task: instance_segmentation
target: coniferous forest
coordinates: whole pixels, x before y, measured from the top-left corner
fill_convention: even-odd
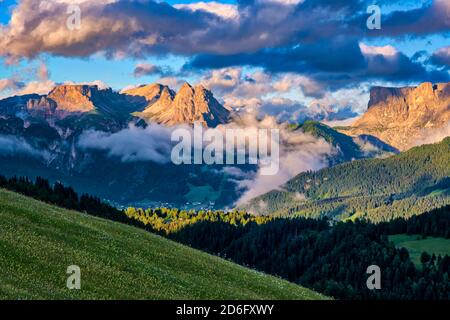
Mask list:
[[[413,264],[407,249],[397,247],[388,239],[388,235],[399,234],[417,235],[422,238],[431,237],[450,238],[450,205],[407,219],[401,218],[377,224],[360,220],[335,223],[325,219],[289,218],[253,216],[245,212],[201,211],[188,211],[166,208],[150,209],[146,210],[130,208],[124,211],[119,210],[97,198],[85,194],[80,196],[71,188],[58,183],[51,185],[46,179],[38,178],[34,181],[15,177],[8,179],[0,176],[0,187],[26,195],[51,204],[143,228],[174,240],[247,266],[294,282],[339,299],[450,299],[450,257],[422,252],[420,267]],[[366,271],[369,265],[378,265],[381,271],[381,290],[371,290],[367,288],[366,281],[369,276]]]

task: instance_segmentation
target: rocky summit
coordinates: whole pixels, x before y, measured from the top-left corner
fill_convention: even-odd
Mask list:
[[[416,87],[388,88],[390,87],[375,87],[370,90],[370,99],[367,112],[349,128],[342,131],[353,135],[368,134],[376,137],[388,144],[402,151],[408,149],[417,144],[436,129],[441,129],[448,125],[450,120],[450,83],[442,83],[434,84],[426,82]]]
[[[224,107],[216,100],[211,92],[200,85],[193,87],[189,84],[185,83],[176,94],[169,87],[162,87],[160,96],[157,101],[149,105],[143,112],[134,114],[147,121],[151,121],[170,126],[180,124],[192,124],[196,122],[208,127],[215,127],[220,124],[226,123],[230,116],[230,111]]]

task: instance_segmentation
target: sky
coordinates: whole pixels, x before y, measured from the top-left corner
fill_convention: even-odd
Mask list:
[[[167,3],[147,0],[0,0],[0,97],[30,93],[45,94],[59,83],[96,83],[116,90],[154,82],[164,83],[176,89],[185,81],[204,84],[228,107],[254,109],[283,118],[297,119],[309,109],[334,115],[329,120],[341,120],[364,111],[367,105],[369,88],[375,85],[397,86],[414,85],[424,81],[439,82],[450,82],[450,0],[269,0],[209,1],[171,0]],[[375,3],[380,10],[380,29],[369,29],[366,24],[373,12],[367,8]],[[80,15],[79,25],[73,28],[73,17],[78,7]]]

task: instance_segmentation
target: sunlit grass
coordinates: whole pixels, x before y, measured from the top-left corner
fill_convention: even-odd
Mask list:
[[[20,195],[0,189],[0,298],[5,299],[324,299],[321,295],[286,281],[245,268],[230,262],[173,242],[140,229],[48,205]],[[68,265],[78,265],[81,269],[81,290],[70,290],[66,289],[67,269]]]

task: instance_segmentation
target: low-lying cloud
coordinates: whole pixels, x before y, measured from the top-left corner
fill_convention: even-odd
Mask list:
[[[423,129],[420,135],[421,137],[414,144],[414,146],[419,146],[425,144],[431,144],[436,143],[441,141],[445,138],[450,136],[450,120],[446,125],[441,128],[434,129],[432,128]]]
[[[151,161],[162,164],[167,163],[171,161],[170,154],[172,145],[170,140],[172,129],[155,124],[151,124],[146,129],[130,125],[128,128],[115,133],[109,133],[98,131],[86,131],[79,137],[78,146],[86,150],[102,150],[107,152],[108,156],[113,157],[118,157],[123,162]]]
[[[47,156],[45,152],[40,151],[34,148],[28,143],[24,140],[20,138],[14,136],[8,135],[0,135],[0,155],[5,156],[9,156],[26,155],[38,158],[44,158]]]
[[[245,190],[242,196],[237,202],[238,205],[246,202],[253,198],[275,189],[279,188],[286,182],[298,174],[308,170],[318,170],[328,165],[328,157],[337,151],[323,139],[314,137],[299,130],[293,131],[285,124],[278,123],[276,117],[266,117],[261,120],[257,120],[254,115],[250,114],[241,118],[238,122],[230,124],[224,127],[238,128],[241,127],[250,128],[254,127],[259,128],[275,129],[280,129],[279,160],[279,169],[277,174],[272,176],[261,174],[261,167],[250,179],[246,179],[238,182],[238,188]]]

